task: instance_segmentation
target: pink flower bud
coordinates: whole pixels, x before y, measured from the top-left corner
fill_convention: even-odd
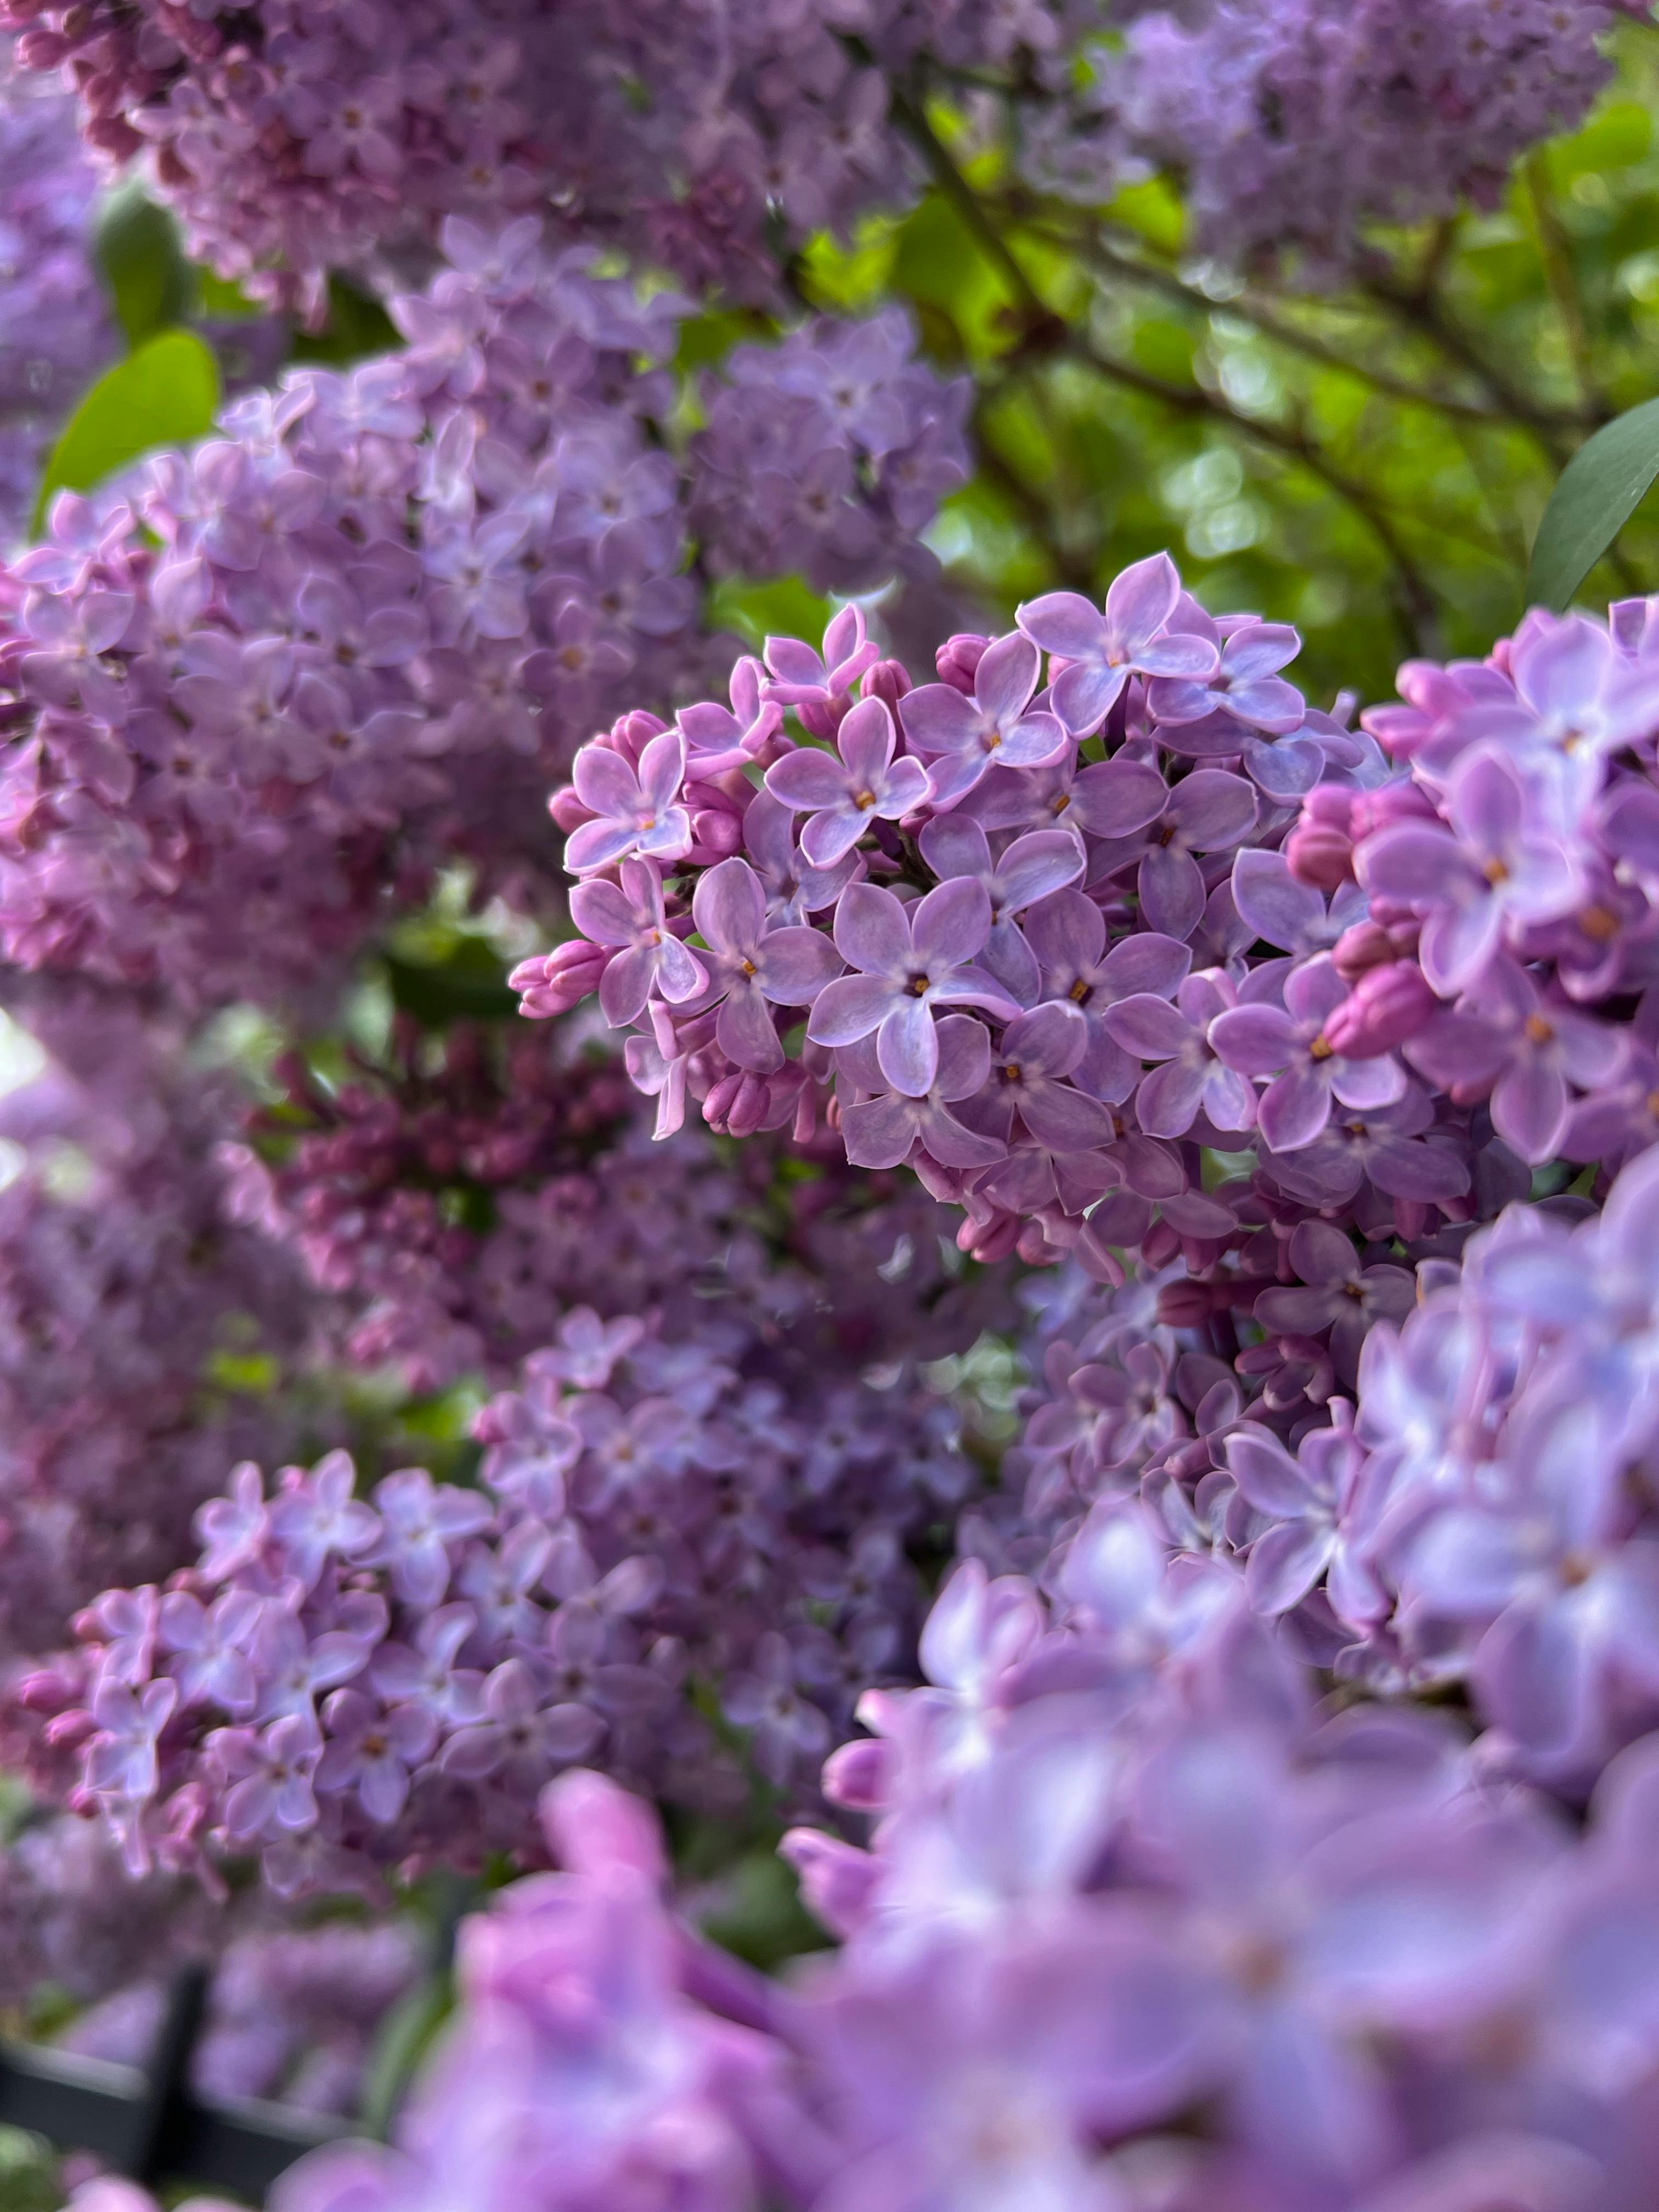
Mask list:
[[[1371,969],[1361,976],[1347,1000],[1337,1007],[1324,1024],[1324,1036],[1338,1053],[1349,1059],[1370,1059],[1391,1051],[1419,1032],[1437,1007],[1436,997],[1415,962],[1398,961]]]
[[[1322,784],[1308,793],[1303,803],[1300,818],[1285,844],[1285,856],[1291,874],[1299,880],[1329,895],[1351,878],[1352,869],[1352,844],[1350,823],[1353,793],[1340,787]]]
[[[940,680],[966,695],[972,696],[977,666],[992,641],[978,634],[963,633],[951,635],[936,653],[936,667]]]
[[[692,817],[693,835],[698,849],[721,858],[728,857],[738,850],[742,842],[742,821],[736,813],[725,807],[704,809]]]
[[[879,697],[893,710],[900,701],[913,687],[907,671],[900,661],[890,659],[877,662],[864,677],[860,695],[865,697]]]
[[[976,1222],[970,1217],[964,1220],[958,1230],[957,1240],[959,1249],[984,1265],[1006,1257],[1017,1247],[1023,1224],[1018,1216],[1010,1213],[994,1212],[987,1222]]]
[[[763,1126],[770,1102],[769,1091],[764,1079],[742,1070],[722,1077],[711,1087],[702,1108],[705,1122],[717,1133],[741,1139],[753,1134]]]
[[[1333,950],[1334,964],[1341,978],[1352,986],[1368,970],[1415,957],[1420,930],[1415,916],[1402,921],[1375,918],[1354,926],[1340,936]]]
[[[531,1019],[550,1018],[567,1012],[596,992],[614,951],[574,938],[557,946],[551,953],[522,961],[508,974],[508,988],[521,996],[520,1013]]]
[[[1381,830],[1407,820],[1433,821],[1438,818],[1427,794],[1415,782],[1401,780],[1382,786],[1374,791],[1352,793],[1350,833],[1357,843]]]
[[[565,786],[554,792],[548,800],[549,811],[556,827],[568,836],[595,817],[581,802],[572,786]]]
[[[891,1746],[876,1738],[864,1738],[847,1743],[830,1755],[823,1770],[822,1786],[825,1796],[833,1803],[849,1810],[872,1812],[882,1810],[891,1791],[894,1763]]]
[[[833,1837],[809,1829],[795,1829],[784,1836],[779,1853],[795,1869],[804,1899],[811,1914],[833,1933],[844,1936],[852,1933],[864,1917],[871,1894],[882,1869],[881,1863],[872,1855]]]

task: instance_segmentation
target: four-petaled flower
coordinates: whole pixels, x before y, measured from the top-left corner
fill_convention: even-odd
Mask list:
[[[1220,659],[1214,647],[1199,635],[1168,630],[1182,594],[1179,576],[1167,553],[1133,564],[1117,577],[1109,590],[1103,613],[1085,597],[1071,592],[1053,592],[1021,605],[1016,612],[1019,629],[1034,643],[1067,663],[1051,680],[1051,708],[1071,736],[1083,738],[1099,728],[1133,674],[1203,681],[1217,672]]]
[[[850,1045],[874,1031],[880,1073],[894,1089],[919,1098],[933,1088],[939,1062],[933,1006],[971,1003],[1009,1019],[1020,1011],[992,977],[972,963],[991,934],[991,904],[982,886],[969,878],[943,884],[908,908],[889,890],[855,883],[843,893],[836,913],[836,946],[857,973],[831,982],[819,994],[808,1025],[809,1040],[830,1046]]]
[[[693,919],[708,950],[700,957],[708,972],[708,989],[696,1003],[698,1012],[719,1006],[714,1037],[720,1050],[739,1066],[765,1075],[782,1066],[785,1055],[770,1010],[771,1006],[809,1006],[844,965],[830,939],[810,926],[770,926],[762,881],[745,860],[733,856],[702,875],[693,896]]]
[[[891,714],[881,698],[863,699],[846,714],[836,734],[836,752],[805,747],[786,755],[767,771],[764,787],[777,801],[808,817],[799,834],[800,849],[811,866],[828,870],[842,860],[878,819],[896,821],[920,805],[927,795],[928,775],[920,761],[908,755],[894,758],[897,736]]]
[[[1054,761],[1068,747],[1068,732],[1054,714],[1030,709],[1042,666],[1039,651],[1029,639],[1015,632],[992,643],[978,661],[971,701],[952,685],[935,683],[911,691],[900,702],[899,715],[907,740],[916,752],[929,756],[928,796],[935,808],[949,807],[975,787],[994,765],[1024,769]]]
[[[617,752],[603,746],[587,745],[577,756],[572,778],[578,799],[596,817],[574,830],[567,842],[565,861],[573,873],[584,874],[635,854],[669,862],[684,857],[691,847],[690,817],[680,797],[685,769],[685,741],[678,731],[666,731],[652,738],[642,750],[637,771]]]

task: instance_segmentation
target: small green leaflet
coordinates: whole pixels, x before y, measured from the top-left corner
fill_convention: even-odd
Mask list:
[[[96,381],[74,412],[48,459],[33,525],[38,535],[53,496],[59,489],[89,490],[157,448],[186,445],[202,437],[211,427],[220,403],[220,376],[213,352],[194,332],[174,329],[153,337]]]
[[[1527,578],[1527,602],[1564,611],[1587,574],[1612,544],[1659,474],[1659,398],[1638,405],[1603,427],[1573,456],[1555,486],[1539,527]]]

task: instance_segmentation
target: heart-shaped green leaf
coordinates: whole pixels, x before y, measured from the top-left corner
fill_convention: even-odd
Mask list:
[[[1564,611],[1587,574],[1612,544],[1659,474],[1659,398],[1638,405],[1603,427],[1578,452],[1565,469],[1547,506],[1534,546],[1527,580],[1527,602]]]

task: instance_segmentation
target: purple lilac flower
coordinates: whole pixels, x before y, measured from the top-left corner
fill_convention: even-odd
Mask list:
[[[940,884],[908,912],[891,893],[875,885],[854,884],[843,892],[836,910],[836,947],[857,973],[826,985],[815,1002],[807,1033],[814,1042],[829,1045],[851,1044],[874,1032],[882,1073],[896,1090],[922,1097],[933,1086],[939,1057],[933,1007],[964,1004],[1013,1009],[995,981],[972,964],[991,933],[991,906],[982,886],[969,878]]]
[[[1202,680],[1217,670],[1218,655],[1206,640],[1168,629],[1181,594],[1180,580],[1168,555],[1158,555],[1126,569],[1109,590],[1103,614],[1076,592],[1053,592],[1020,607],[1018,618],[1023,634],[1044,650],[1062,658],[1066,666],[1050,685],[1053,711],[1073,738],[1085,738],[1102,724],[1133,675]]]

